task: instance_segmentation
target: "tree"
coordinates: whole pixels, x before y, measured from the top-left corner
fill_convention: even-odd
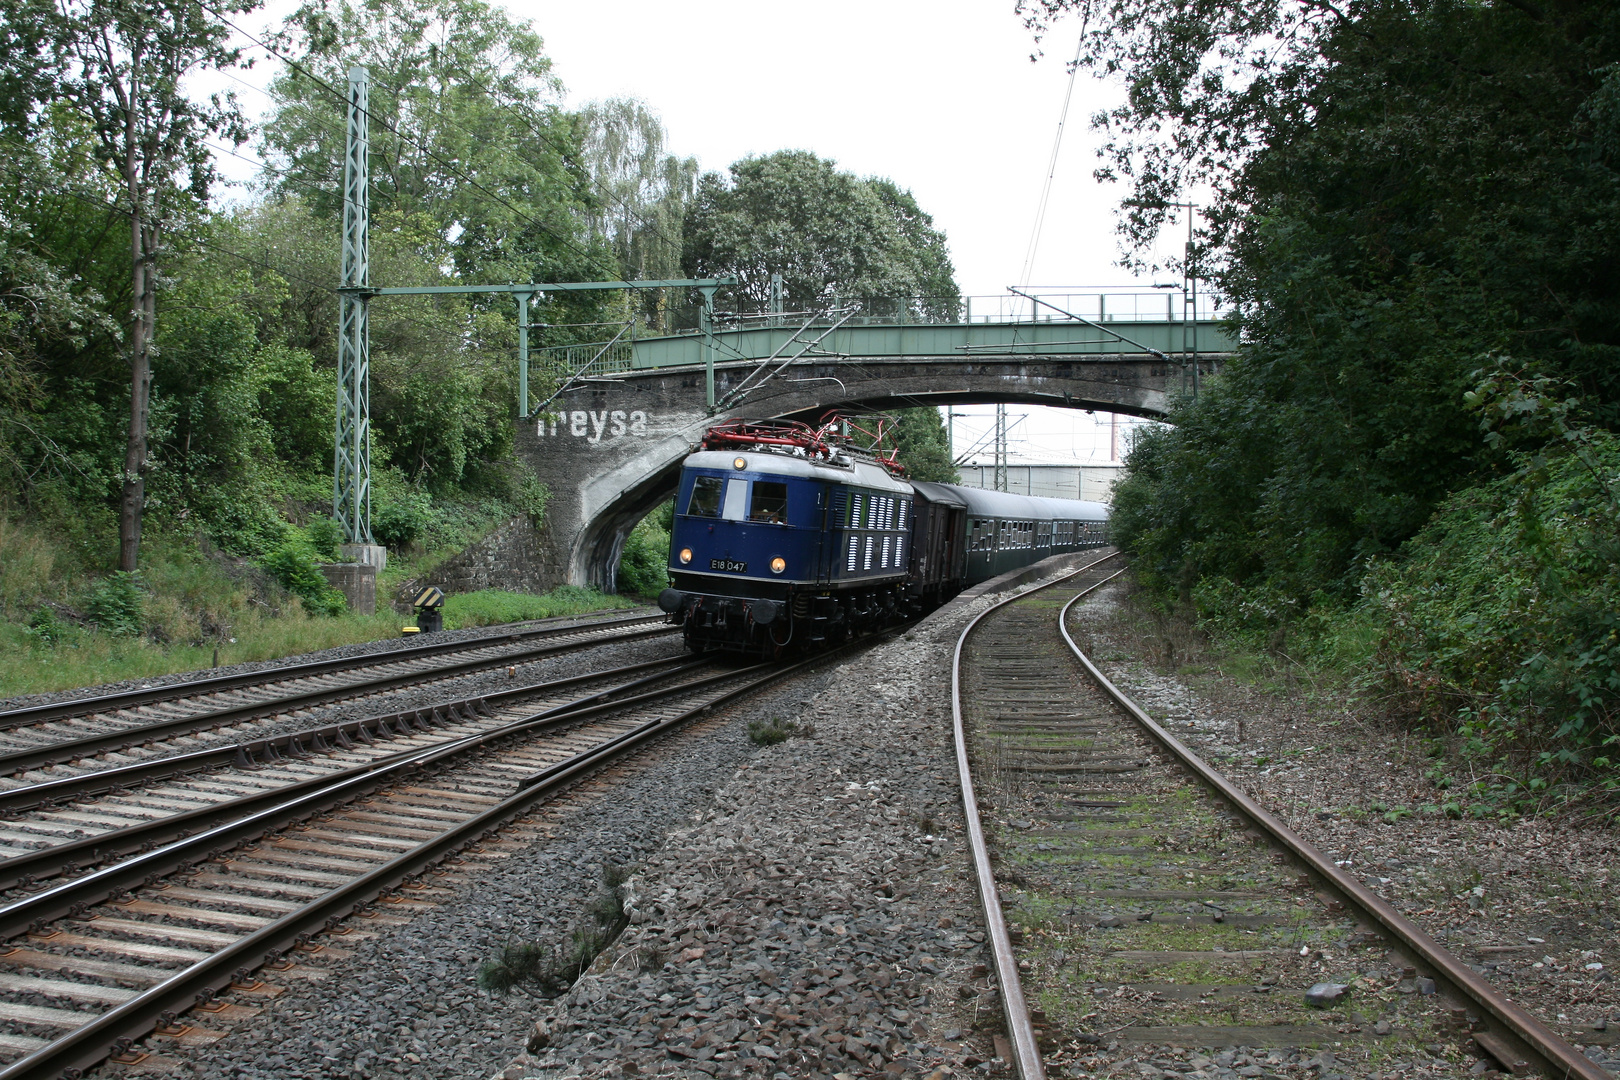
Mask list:
[[[1601,425],[1620,427],[1620,285],[1608,266],[1620,237],[1620,9],[1594,0],[1477,4],[1461,0],[1356,0],[1350,4],[1054,0],[1038,13],[1084,12],[1087,30],[1082,62],[1126,81],[1126,103],[1101,121],[1113,137],[1103,175],[1128,181],[1133,198],[1122,226],[1129,240],[1143,242],[1190,184],[1213,190],[1200,241],[1216,285],[1234,304],[1240,352],[1199,398],[1175,406],[1173,428],[1140,445],[1116,499],[1116,529],[1152,578],[1206,600],[1205,611],[1247,609],[1284,622],[1311,608],[1353,604],[1368,564],[1402,550],[1447,496],[1510,468],[1481,438],[1463,399],[1482,369],[1526,370],[1571,381]]]
[[[240,64],[241,50],[230,45],[227,27],[204,7],[184,0],[62,0],[50,23],[58,66],[53,73],[54,91],[82,116],[100,149],[103,165],[117,181],[130,235],[131,314],[125,339],[130,370],[129,419],[119,512],[119,569],[133,572],[138,564],[147,470],[152,344],[156,318],[160,258],[167,232],[178,217],[203,207],[214,172],[205,139],[221,134],[239,144],[246,140],[245,124],[231,96],[194,100],[182,85],[187,76],[202,68],[226,69]],[[224,0],[217,9],[226,16],[252,10],[258,0]]]
[[[682,226],[687,208],[695,195],[698,171],[696,158],[679,158],[665,150],[668,135],[658,117],[640,101],[618,98],[586,104],[578,114],[583,131],[580,161],[591,178],[591,221],[593,230],[609,243],[628,277],[669,278],[680,276]]]
[[[803,312],[824,307],[834,299],[867,301],[926,297],[918,313],[953,314],[958,296],[944,237],[911,196],[888,180],[860,178],[836,168],[836,163],[802,151],[783,151],[767,156],[746,158],[731,166],[729,180],[711,172],[700,179],[695,203],[686,218],[683,263],[689,277],[738,276],[739,284],[727,299],[743,310],[766,310],[773,273],[784,277],[786,309]]]
[[[907,468],[907,478],[924,482],[957,483],[960,476],[953,459],[947,430],[938,408],[925,406],[897,410],[892,414],[894,421],[887,431],[885,445],[895,449],[898,461]]]
[[[455,276],[482,281],[565,280],[610,276],[612,257],[586,231],[588,177],[577,164],[580,149],[575,120],[560,107],[561,87],[533,27],[480,0],[311,0],[287,18],[276,44],[296,61],[271,86],[280,102],[264,127],[264,143],[272,184],[281,194],[303,198],[320,218],[335,219],[341,214],[341,181],[347,127],[341,100],[350,64],[367,65],[371,78],[373,236],[385,227],[432,231],[423,242],[449,246]]]

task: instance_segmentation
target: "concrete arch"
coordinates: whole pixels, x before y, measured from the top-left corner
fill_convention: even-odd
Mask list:
[[[583,383],[556,397],[544,414],[518,429],[517,451],[551,487],[542,578],[556,584],[589,584],[611,591],[616,585],[616,567],[631,527],[674,493],[680,462],[711,423],[733,416],[793,418],[813,422],[832,409],[875,411],[915,406],[999,402],[1109,411],[1145,417],[1164,416],[1187,371],[1181,365],[1146,355],[907,357],[846,358],[794,364],[760,385],[754,362],[715,365],[715,400],[729,404],[711,413],[706,406],[705,370],[693,367],[632,371]],[[1204,371],[1218,367],[1221,357],[1205,358]]]

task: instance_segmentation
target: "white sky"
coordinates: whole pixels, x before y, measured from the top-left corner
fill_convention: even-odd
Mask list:
[[[624,0],[610,7],[536,0],[508,0],[507,9],[536,25],[572,106],[613,95],[640,98],[664,119],[673,153],[695,156],[705,170],[722,170],[737,158],[789,148],[811,151],[859,174],[883,176],[910,190],[947,236],[959,286],[968,296],[999,293],[1019,281],[1068,80],[1064,62],[1073,55],[1077,26],[1061,22],[1045,43],[1046,56],[1031,63],[1035,43],[1007,0],[826,0],[814,5],[726,0],[696,6],[656,0]],[[1028,281],[1036,286],[1146,289],[1152,285],[1119,269],[1114,210],[1124,190],[1092,180],[1098,138],[1089,128],[1090,115],[1117,98],[1118,90],[1081,73],[1075,87],[1038,254]],[[1010,417],[1027,417],[1014,428],[1009,450],[1014,461],[1110,460],[1110,415],[1009,405]],[[994,406],[958,406],[956,452],[964,452],[990,425]],[[264,85],[273,65],[263,62],[246,79]],[[1166,245],[1178,247],[1183,223],[1167,227]],[[250,113],[267,105],[262,96],[243,92]],[[242,24],[256,31],[271,20],[262,12]],[[1123,454],[1126,426],[1137,422],[1121,416],[1118,444]],[[238,176],[247,166],[226,160],[227,171]]]

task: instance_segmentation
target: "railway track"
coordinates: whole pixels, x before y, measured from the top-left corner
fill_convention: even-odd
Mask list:
[[[308,751],[331,771],[212,808],[212,819],[191,835],[169,840],[0,906],[0,1046],[0,1080],[70,1076],[108,1057],[128,1064],[167,1046],[204,1044],[254,1013],[254,1001],[276,992],[255,973],[287,971],[297,959],[385,927],[435,887],[423,875],[457,875],[453,862],[501,829],[530,829],[535,808],[552,795],[717,707],[807,667],[838,659],[856,645],[795,664],[723,669],[681,656],[660,670],[619,670],[610,685],[556,704],[486,702],[477,731],[440,730],[429,745],[405,745],[409,735],[369,762],[345,765],[336,750]]]
[[[377,654],[305,663],[244,674],[206,678],[154,688],[48,704],[0,713],[0,794],[169,753],[174,746],[195,747],[184,740],[224,731],[240,737],[321,705],[367,697],[605,644],[669,634],[661,614],[532,627],[486,638],[412,646]]]
[[[189,834],[247,808],[270,804],[293,790],[316,787],[347,771],[368,768],[403,755],[498,728],[516,718],[578,707],[580,701],[608,700],[683,671],[712,666],[679,653],[671,657],[510,688],[473,698],[445,701],[426,707],[308,729],[278,737],[166,756],[0,794],[0,845],[0,891],[26,887],[49,877],[103,863]],[[589,686],[595,697],[579,697]]]
[[[1110,555],[1058,580],[1007,598],[970,622],[958,643],[952,678],[958,760],[996,977],[1009,1038],[1005,1050],[1023,1080],[1044,1078],[1043,1048],[1065,1064],[1112,1045],[1179,1070],[1238,1068],[1257,1078],[1301,1063],[1297,1051],[1308,1047],[1322,1073],[1336,1071],[1335,1056],[1377,1063],[1468,1045],[1502,1071],[1607,1080],[1609,1075],[1531,1015],[1508,1001],[1468,967],[1186,748],[1118,690],[1076,645],[1065,623],[1075,604],[1122,571]]]

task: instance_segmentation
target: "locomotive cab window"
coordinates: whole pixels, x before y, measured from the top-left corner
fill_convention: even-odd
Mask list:
[[[721,478],[710,476],[698,476],[695,480],[690,496],[686,512],[689,516],[719,517],[722,485]]]
[[[752,503],[750,517],[750,521],[784,524],[787,519],[787,486],[784,482],[757,481],[753,483]]]

